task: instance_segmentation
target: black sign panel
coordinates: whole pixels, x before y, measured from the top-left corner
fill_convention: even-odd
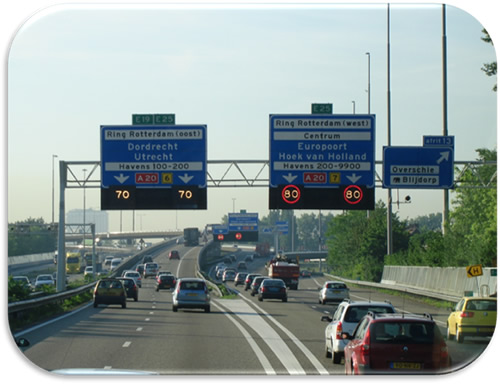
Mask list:
[[[214,234],[213,240],[216,242],[258,242],[258,231],[230,231],[226,234]]]
[[[269,209],[328,209],[351,210],[373,210],[375,201],[374,188],[367,188],[366,186],[350,185],[342,185],[337,188],[306,188],[302,185],[287,184],[269,188]]]
[[[144,210],[167,209],[177,210],[188,209],[207,209],[207,197],[206,188],[202,188],[190,185],[191,186],[175,186],[171,188],[138,188],[134,186],[111,186],[108,188],[101,188],[101,210]]]

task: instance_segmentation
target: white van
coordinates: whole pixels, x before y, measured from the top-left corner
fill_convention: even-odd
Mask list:
[[[110,271],[112,271],[114,270],[121,264],[122,260],[121,258],[113,258],[111,261]]]

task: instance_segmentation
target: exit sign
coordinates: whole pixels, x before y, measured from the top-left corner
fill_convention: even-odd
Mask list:
[[[175,125],[175,114],[132,114],[132,124],[135,125]]]
[[[332,114],[333,112],[333,104],[329,103],[313,103],[311,109],[311,113],[314,114]]]

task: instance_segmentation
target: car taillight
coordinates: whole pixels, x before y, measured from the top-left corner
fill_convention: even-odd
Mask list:
[[[460,317],[463,318],[470,318],[474,316],[474,312],[461,312]]]
[[[286,288],[284,287],[283,286],[280,290],[281,293],[285,293],[286,292]]]
[[[339,340],[343,339],[342,336],[342,323],[339,321],[336,328],[336,339]]]

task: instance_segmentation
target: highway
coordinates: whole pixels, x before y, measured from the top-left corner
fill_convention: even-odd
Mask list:
[[[21,334],[32,343],[23,353],[31,362],[45,370],[84,368],[140,370],[164,374],[305,375],[332,375],[345,373],[343,364],[335,365],[325,357],[323,335],[327,323],[319,321],[322,315],[333,310],[335,305],[322,305],[318,303],[318,289],[328,276],[301,279],[298,291],[289,291],[289,300],[285,303],[275,300],[266,300],[260,302],[238,285],[239,297],[234,299],[222,299],[212,296],[212,312],[207,314],[199,310],[180,310],[175,314],[171,309],[172,298],[170,291],[155,292],[153,279],[146,279],[140,291],[138,303],[129,298],[126,309],[116,306],[101,306],[97,308],[87,305],[69,316]],[[448,311],[387,294],[375,293],[361,288],[351,287],[351,300],[390,300],[397,310],[416,313],[428,312],[437,320],[443,333]],[[193,276],[200,247],[186,247],[177,244],[169,249],[179,249],[181,260],[168,260],[168,249],[155,258],[163,270],[168,270],[179,277]],[[453,341],[448,341],[454,367],[460,367],[475,359],[489,343],[483,339],[471,339],[460,345]],[[248,264],[250,269],[261,273],[265,271],[263,258]],[[238,252],[238,261],[244,258],[245,252]],[[227,286],[235,288],[231,281]]]

